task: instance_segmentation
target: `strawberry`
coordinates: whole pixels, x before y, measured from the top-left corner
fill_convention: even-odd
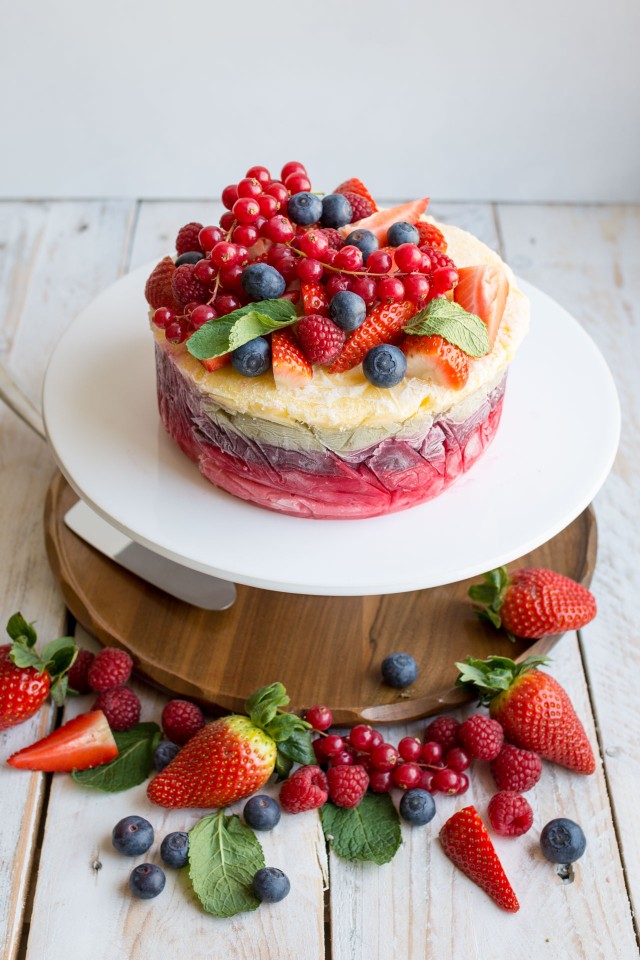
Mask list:
[[[458,282],[454,289],[454,300],[466,310],[480,317],[487,326],[490,342],[493,347],[504,312],[509,289],[509,283],[505,272],[499,265],[483,265],[479,266],[458,268]]]
[[[314,364],[328,364],[333,362],[339,355],[345,343],[345,333],[332,320],[327,317],[317,315],[303,317],[297,327],[297,335],[304,354],[308,361]]]
[[[210,372],[213,372],[227,365],[231,360],[231,353],[230,352],[220,356],[201,360],[202,365]]]
[[[465,386],[469,376],[469,356],[458,347],[445,340],[442,336],[436,334],[425,336],[408,335],[400,345],[407,358],[407,376],[432,381],[439,386],[456,390]]]
[[[373,198],[368,190],[359,178],[352,178],[338,185],[338,187],[332,192],[345,195],[354,194],[368,201],[372,208],[371,212],[377,212],[378,209]]]
[[[507,657],[490,657],[486,661],[470,658],[455,664],[461,672],[456,684],[479,692],[483,703],[488,704],[490,716],[503,727],[505,738],[514,745],[537,753],[544,758],[579,773],[590,774],[595,771],[595,761],[592,749],[582,725],[565,690],[553,677],[536,668],[549,661],[547,657],[532,656],[517,664]]]
[[[145,297],[150,306],[155,309],[165,307],[180,311],[180,307],[173,294],[172,279],[176,269],[173,260],[167,256],[156,265],[146,282],[145,289]]]
[[[483,889],[501,908],[510,912],[519,911],[519,903],[501,864],[488,833],[474,806],[468,806],[451,816],[442,827],[439,836],[444,852],[453,863],[475,883]]]
[[[166,807],[224,807],[254,792],[264,785],[277,766],[278,772],[288,774],[293,759],[299,762],[313,764],[314,758],[309,735],[310,725],[296,716],[282,712],[279,708],[290,701],[282,684],[274,683],[255,692],[245,705],[248,715],[234,715],[223,717],[204,727],[190,739],[171,762],[149,784],[147,794],[152,803]]]
[[[411,301],[401,301],[388,304],[379,304],[371,310],[360,327],[352,333],[338,357],[329,369],[329,373],[338,373],[346,371],[361,363],[368,351],[373,347],[383,343],[397,344],[402,336],[403,327],[418,309]]]
[[[6,762],[15,768],[51,772],[69,772],[75,769],[82,770],[105,764],[118,756],[118,748],[104,713],[100,709],[78,716],[67,722],[44,738],[12,755]]]
[[[356,193],[350,192],[345,192],[344,195],[351,205],[352,211],[352,222],[356,222],[372,215],[377,209],[373,203],[366,198]]]
[[[313,371],[311,365],[300,348],[289,328],[273,332],[271,341],[272,357],[272,369],[277,389],[285,389],[301,387],[305,386],[313,376]]]
[[[426,246],[431,247],[446,253],[447,247],[447,242],[442,232],[432,223],[420,220],[414,224],[419,232],[419,237],[418,246]]]
[[[388,228],[394,223],[403,221],[415,224],[426,210],[429,202],[429,198],[422,198],[387,209],[376,212],[370,216],[341,228],[341,233],[345,236],[355,229],[367,229],[377,236],[380,246],[386,245]]]
[[[316,282],[301,283],[301,290],[304,315],[315,315],[328,316],[329,308],[329,301],[325,287],[321,284]]]
[[[597,611],[595,598],[584,586],[569,578],[553,571],[541,568],[522,568],[509,575],[504,566],[483,575],[485,583],[473,585],[468,592],[482,618],[488,620],[497,628],[502,627],[514,637],[537,639],[571,630],[582,628],[594,618]]]
[[[0,730],[6,729],[27,720],[39,710],[50,693],[58,706],[63,702],[68,688],[67,674],[77,655],[77,650],[73,638],[61,638],[46,645],[40,656],[35,652],[36,632],[32,625],[26,622],[20,613],[15,613],[7,623],[7,632],[14,643],[0,647]]]

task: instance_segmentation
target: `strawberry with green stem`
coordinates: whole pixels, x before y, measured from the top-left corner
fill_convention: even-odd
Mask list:
[[[0,730],[6,729],[27,720],[39,710],[50,694],[57,705],[63,704],[68,688],[67,674],[77,655],[77,648],[72,637],[64,637],[53,640],[38,654],[35,649],[37,635],[32,623],[28,623],[20,613],[16,613],[8,620],[7,631],[13,643],[0,647]]]
[[[584,729],[564,688],[551,676],[537,668],[549,662],[549,657],[532,656],[519,663],[505,657],[494,656],[484,660],[470,658],[455,664],[460,671],[456,684],[479,693],[481,703],[488,705],[490,716],[502,725],[506,740],[518,747],[534,751],[544,758],[579,773],[592,774],[595,770],[594,754]]]
[[[293,763],[313,764],[315,760],[310,737],[311,725],[297,716],[281,711],[290,702],[282,683],[273,683],[256,691],[245,704],[247,715],[234,715],[223,717],[204,727],[185,745],[167,767],[150,782],[147,794],[152,803],[166,807],[197,807],[214,808],[225,807],[261,788],[275,770],[281,778],[288,776]]]

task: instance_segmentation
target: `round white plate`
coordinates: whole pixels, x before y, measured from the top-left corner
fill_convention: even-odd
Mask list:
[[[240,583],[274,590],[321,595],[372,595],[413,590],[459,581],[522,556],[563,530],[591,501],[610,471],[619,440],[620,411],[612,376],[599,350],[577,322],[557,303],[529,284],[521,284],[532,304],[532,328],[510,369],[501,425],[492,445],[468,473],[435,500],[393,515],[365,520],[307,520],[274,513],[236,498],[210,485],[164,431],[157,414],[153,346],[147,323],[143,289],[151,264],[122,278],[93,301],[70,326],[55,349],[46,373],[43,402],[46,429],[57,464],[78,494],[101,515],[134,540],[188,567]]]

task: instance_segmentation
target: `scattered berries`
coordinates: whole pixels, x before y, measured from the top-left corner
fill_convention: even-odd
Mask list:
[[[533,811],[528,801],[518,793],[506,791],[502,791],[493,796],[488,807],[488,816],[493,829],[502,836],[521,836],[529,830],[533,822]]]
[[[90,668],[95,659],[95,655],[91,651],[79,648],[77,656],[67,675],[69,687],[79,694],[85,694],[91,692],[88,676]]]
[[[330,768],[327,774],[330,800],[339,807],[353,808],[359,805],[369,785],[369,776],[363,766],[359,764],[352,765],[341,765]]]
[[[431,821],[435,815],[436,807],[434,800],[430,793],[422,789],[409,789],[402,797],[400,801],[399,810],[400,814],[404,820],[414,826],[419,826],[424,825]]]
[[[537,753],[505,743],[497,757],[490,764],[491,771],[499,791],[509,791],[520,793],[530,790],[538,781],[542,773],[542,761]]]
[[[418,674],[418,667],[417,662],[414,657],[406,653],[394,653],[386,656],[383,660],[381,666],[381,672],[384,682],[395,688],[404,688],[416,681]]]
[[[187,865],[188,861],[189,843],[188,833],[180,831],[170,833],[162,840],[160,851],[161,858],[166,865],[177,870]]]
[[[166,880],[166,876],[161,868],[153,864],[145,863],[134,868],[129,878],[129,887],[133,895],[141,899],[150,899],[154,898],[160,894],[164,888]]]
[[[104,690],[98,697],[93,705],[92,710],[102,710],[112,730],[121,732],[129,730],[139,722],[141,710],[141,704],[138,696],[133,690],[125,686]]]
[[[281,810],[279,805],[276,800],[267,795],[259,794],[250,798],[245,805],[243,811],[244,820],[248,826],[255,830],[262,831],[270,831],[278,824],[281,818]]]
[[[333,718],[330,709],[323,705],[317,705],[306,711],[305,718],[315,730],[321,731],[325,731],[333,724]]]
[[[154,753],[154,769],[158,772],[164,770],[177,754],[180,748],[178,745],[167,740],[159,742]]]
[[[88,671],[88,681],[91,688],[94,692],[100,693],[107,690],[124,685],[129,680],[133,666],[133,661],[127,652],[113,647],[107,647],[100,651],[95,658]]]
[[[462,723],[458,732],[458,738],[469,755],[475,759],[490,761],[496,758],[502,748],[504,740],[504,732],[500,723],[483,714],[475,714]]]
[[[586,848],[586,838],[582,829],[578,824],[567,818],[556,818],[547,823],[542,829],[540,837],[540,844],[543,855],[550,861],[561,864],[568,864],[574,862],[582,857]]]
[[[319,767],[314,765],[300,766],[282,785],[279,798],[281,807],[285,812],[294,814],[321,807],[327,801],[329,791],[327,777]]]
[[[460,723],[455,717],[447,715],[443,715],[437,717],[428,724],[425,730],[425,741],[434,741],[440,744],[444,752],[447,752],[455,746],[459,745],[458,734]]]
[[[112,831],[112,846],[120,853],[126,856],[137,856],[147,851],[151,846],[154,840],[154,833],[152,825],[145,819],[139,816],[131,815],[120,820],[114,827]]]
[[[173,743],[182,746],[196,734],[205,724],[205,718],[200,708],[195,704],[185,700],[175,699],[166,704],[162,712],[161,723],[165,737]]]
[[[268,867],[264,867],[257,871],[253,878],[252,885],[253,891],[256,897],[262,902],[276,903],[282,900],[287,896],[290,891],[290,881],[284,872],[278,868]]]

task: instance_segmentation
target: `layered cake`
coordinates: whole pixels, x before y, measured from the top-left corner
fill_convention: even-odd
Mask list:
[[[158,406],[165,429],[209,481],[229,493],[265,508],[296,516],[339,519],[372,517],[411,507],[439,495],[480,458],[498,430],[509,364],[528,329],[530,305],[499,256],[471,234],[428,217],[426,198],[380,211],[360,180],[350,179],[325,196],[314,193],[303,165],[290,162],[276,181],[264,167],[252,167],[243,179],[223,191],[225,210],[219,225],[186,224],[178,233],[175,257],[166,257],[153,271],[145,286],[156,350]]]

